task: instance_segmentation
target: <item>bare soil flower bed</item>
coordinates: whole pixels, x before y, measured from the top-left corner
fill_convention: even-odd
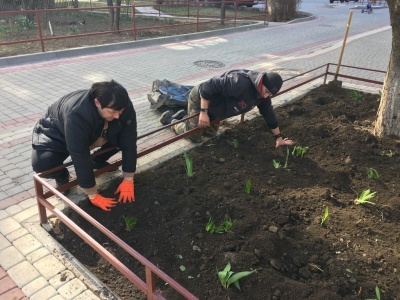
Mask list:
[[[400,289],[398,272],[400,268],[399,261],[400,182],[399,178],[400,140],[394,137],[376,138],[371,134],[378,107],[378,95],[364,94],[360,101],[352,97],[348,89],[336,89],[323,85],[307,94],[301,101],[276,109],[281,129],[285,135],[294,139],[299,147],[310,147],[303,157],[292,155],[293,147],[289,149],[287,167],[283,168],[287,155],[286,149],[275,149],[273,137],[261,118],[255,118],[227,131],[218,138],[209,141],[188,153],[194,162],[193,177],[187,177],[182,155],[154,169],[136,175],[136,201],[131,204],[119,204],[108,214],[84,201],[80,204],[86,211],[186,288],[200,299],[261,299],[374,299],[377,285],[382,299],[398,299]],[[65,226],[53,219],[54,237],[97,276],[123,299],[146,299],[134,286]],[[144,267],[73,212],[68,212],[71,218],[139,276],[144,279]],[[253,274],[240,280],[241,292],[232,286],[225,290],[216,275],[229,261],[234,272],[257,270]],[[204,229],[211,216],[219,225],[227,214],[233,221],[233,226],[227,233],[211,234]],[[376,204],[356,204],[354,200],[367,188],[376,193],[370,200]],[[159,280],[156,287],[168,299],[182,299]],[[137,217],[137,226],[130,231],[126,230],[123,217]],[[376,169],[381,179],[367,178],[369,168]],[[105,195],[113,196],[118,180],[106,190]],[[327,206],[329,210],[328,218],[321,224]],[[251,184],[250,194],[245,191],[248,180]],[[273,161],[280,162],[282,167],[275,169]]]

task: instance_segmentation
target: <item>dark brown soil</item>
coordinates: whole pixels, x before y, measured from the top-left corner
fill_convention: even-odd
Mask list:
[[[261,117],[228,130],[219,137],[209,141],[189,153],[194,163],[194,177],[187,178],[182,155],[152,170],[136,175],[136,201],[131,204],[119,204],[108,214],[84,201],[81,205],[88,213],[181,284],[200,299],[247,299],[251,300],[280,299],[376,299],[375,286],[379,288],[381,299],[399,299],[400,291],[399,279],[400,261],[399,246],[400,196],[399,163],[400,141],[392,137],[376,138],[371,133],[378,106],[378,95],[365,94],[361,100],[350,97],[349,90],[341,89],[333,91],[326,86],[322,86],[308,93],[301,101],[276,109],[282,131],[300,146],[309,148],[304,157],[292,155],[293,147],[289,149],[287,168],[274,169],[273,160],[285,165],[287,149],[275,149],[273,137]],[[65,226],[53,221],[55,230],[54,236],[76,257],[123,299],[146,299],[134,286]],[[102,245],[142,278],[145,268],[72,211],[69,216]],[[225,290],[216,275],[229,261],[234,272],[257,270],[253,274],[240,280],[241,292],[232,286]],[[232,230],[222,234],[211,234],[204,229],[211,216],[219,224],[227,214],[233,219]],[[377,193],[370,204],[356,205],[354,201],[365,188]],[[166,299],[182,299],[160,280],[156,286]],[[131,232],[125,229],[123,216],[137,217],[137,225]],[[380,180],[367,178],[367,168],[375,168],[381,176]],[[112,197],[120,178],[104,194]],[[326,206],[330,210],[327,220],[321,225]],[[251,193],[244,192],[248,179],[251,183]],[[233,140],[239,141],[236,149],[232,144]]]

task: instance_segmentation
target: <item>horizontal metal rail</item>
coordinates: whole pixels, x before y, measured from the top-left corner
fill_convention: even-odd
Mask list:
[[[131,247],[66,197],[61,192],[78,184],[76,179],[64,185],[57,188],[53,187],[41,177],[61,169],[72,165],[72,161],[63,165],[39,174],[34,174],[34,181],[40,219],[40,223],[44,224],[48,222],[46,208],[50,211],[81,238],[87,243],[98,253],[109,262],[124,276],[129,280],[147,296],[147,299],[166,299],[156,291],[155,281],[157,277],[161,278],[180,294],[187,299],[199,299],[192,294]],[[146,282],[141,279],[90,236],[62,212],[51,204],[47,199],[53,195],[57,196],[62,202],[70,207],[117,244],[119,246],[144,265],[146,277]],[[286,93],[303,85],[324,77],[324,82],[326,82],[328,76],[335,76],[334,72],[329,71],[330,66],[335,66],[336,64],[329,63],[284,80],[285,82],[296,79],[305,75],[312,76],[303,79],[299,78],[299,82],[283,90],[275,96]],[[162,141],[150,147],[139,151],[137,155],[138,158],[157,150],[201,130],[200,128],[195,128],[184,133]],[[107,166],[94,172],[96,177],[112,169],[116,166],[122,166],[122,160],[119,160]],[[339,77],[371,83],[378,84],[384,84],[382,82],[365,78],[339,74]],[[157,128],[138,137],[138,140],[147,137],[164,130],[176,124],[174,123]],[[343,67],[356,69],[378,73],[387,73],[384,71],[341,65]],[[109,148],[95,153],[90,156],[94,157],[115,148]],[[198,116],[198,113],[178,121],[183,122]],[[221,120],[214,120],[213,124],[218,122]],[[45,187],[47,192],[43,193]],[[244,114],[241,117],[243,122]]]
[[[5,16],[27,14],[35,15],[37,27],[37,38],[33,38],[21,40],[13,41],[0,42],[0,46],[6,46],[18,44],[35,43],[40,43],[42,52],[46,52],[45,47],[45,42],[50,41],[64,39],[73,39],[91,36],[116,34],[117,33],[133,33],[133,41],[136,41],[138,32],[143,31],[169,28],[187,26],[196,26],[196,32],[199,32],[199,25],[202,25],[219,22],[233,22],[235,28],[238,20],[250,20],[251,17],[241,18],[237,16],[237,5],[235,5],[235,10],[234,17],[229,18],[213,17],[200,15],[200,5],[203,5],[198,1],[186,3],[165,4],[147,5],[134,5],[93,7],[73,8],[45,9],[41,9],[18,11],[0,11],[0,17]],[[47,37],[43,35],[41,14],[66,12],[65,13],[92,11],[106,12],[112,9],[126,10],[130,15],[132,21],[130,29],[110,30],[99,32],[84,33],[78,34]],[[136,8],[149,7],[153,7],[158,6],[159,14],[153,14],[162,17],[162,15],[160,11],[161,7],[188,7],[188,13],[184,15],[173,14],[173,16],[193,20],[179,24],[170,24],[161,26],[141,27],[137,27],[137,18],[142,15],[136,12]],[[267,11],[266,8],[262,14],[255,15],[252,19],[256,21],[266,21]],[[228,1],[225,0],[221,3],[229,4],[236,4],[241,2],[238,0]],[[196,8],[196,15],[190,15],[189,10],[190,7]],[[222,5],[218,0],[214,2],[208,2],[208,4],[215,4]],[[46,20],[46,16],[42,19]]]

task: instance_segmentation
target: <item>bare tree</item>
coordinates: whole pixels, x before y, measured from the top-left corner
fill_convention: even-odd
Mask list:
[[[392,46],[389,64],[383,88],[382,95],[378,111],[378,115],[375,126],[375,134],[380,137],[387,135],[391,135],[400,136],[400,59],[400,0],[386,0],[389,8],[392,31]]]
[[[114,11],[114,7],[113,0],[107,0],[107,6],[109,7],[110,25],[110,29],[113,30],[119,30],[120,26],[120,12],[121,0],[115,0],[115,6],[117,6]]]

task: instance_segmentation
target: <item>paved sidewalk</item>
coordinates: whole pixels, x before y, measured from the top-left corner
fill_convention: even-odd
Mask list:
[[[266,28],[243,32],[230,32],[224,35],[211,36],[207,33],[194,35],[190,37],[153,40],[117,49],[91,48],[32,56],[4,60],[0,59],[0,88],[1,92],[0,133],[0,300],[19,299],[57,300],[62,299],[117,299],[109,290],[63,249],[38,223],[38,213],[33,188],[32,171],[30,166],[31,138],[32,127],[50,104],[66,93],[79,88],[88,88],[93,81],[115,79],[126,87],[137,111],[139,135],[159,127],[159,113],[151,110],[146,95],[155,79],[166,79],[183,84],[194,85],[228,69],[241,68],[279,71],[286,78],[329,62],[337,62],[344,26],[337,29],[337,22],[319,18],[306,23],[276,24]],[[342,64],[385,70],[388,64],[391,42],[391,29],[382,9],[370,16],[370,24],[356,27],[349,37]],[[138,160],[138,171],[153,167],[193,146],[184,139]],[[274,99],[276,105],[292,101],[321,82],[317,82]],[[174,135],[171,131],[164,131],[153,137],[139,141],[139,150]],[[195,65],[199,61],[214,61],[222,63],[224,67],[217,69],[206,69]],[[377,93],[380,87],[349,82],[351,88]],[[99,177],[98,183],[105,184],[120,174],[117,172]],[[70,198],[77,202],[84,199],[82,192],[75,187]],[[51,203],[59,209],[63,209],[63,204],[54,196]],[[355,24],[362,17],[360,12],[355,18]],[[364,71],[358,71],[359,76],[367,75]],[[246,117],[252,117],[258,113],[254,112]],[[236,117],[229,122],[238,122]],[[383,75],[376,79],[384,80]],[[340,8],[345,16],[344,8]]]

